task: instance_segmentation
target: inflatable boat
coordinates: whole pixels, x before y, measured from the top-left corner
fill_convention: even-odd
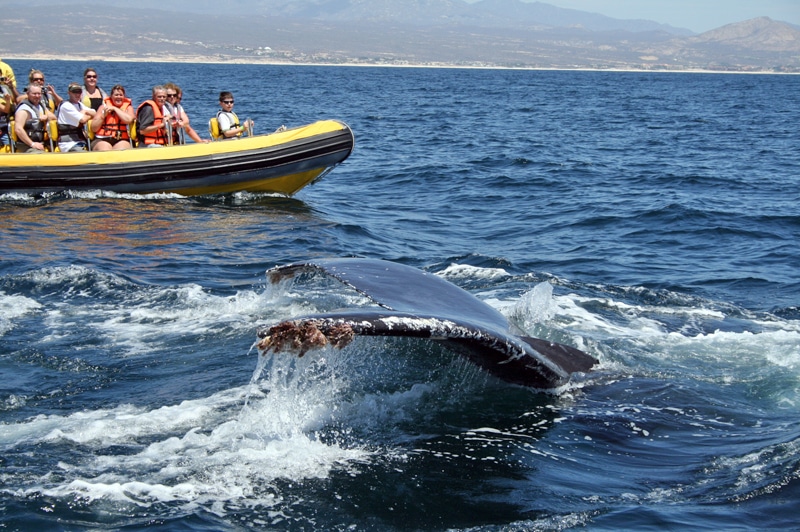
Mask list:
[[[138,148],[116,151],[64,153],[13,153],[0,155],[0,194],[15,192],[38,195],[69,190],[101,190],[122,193],[175,193],[187,196],[230,193],[240,191],[273,193],[291,195],[320,178],[348,157],[354,148],[354,135],[347,125],[339,121],[327,120],[270,134],[199,144],[190,144],[157,148]]]

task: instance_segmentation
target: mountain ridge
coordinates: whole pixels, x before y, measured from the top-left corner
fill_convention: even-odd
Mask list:
[[[362,20],[348,22],[302,18],[296,10],[292,16],[258,15],[239,16],[229,13],[201,14],[137,8],[117,8],[109,12],[97,9],[97,3],[72,4],[69,10],[30,9],[11,5],[8,9],[15,17],[0,19],[0,29],[6,37],[0,44],[0,57],[66,57],[91,59],[224,61],[247,62],[455,66],[572,69],[703,70],[757,72],[800,72],[800,31],[792,25],[763,17],[724,26],[698,35],[681,36],[659,29],[645,31],[591,30],[580,24],[560,26],[522,22],[516,27],[497,26],[492,19],[477,27],[448,19],[442,24],[414,25],[406,22]],[[323,9],[350,9],[358,0],[305,0],[294,5],[294,10],[305,8],[318,17]],[[404,0],[400,7],[409,5],[460,6],[462,0]],[[520,0],[484,0],[483,8],[504,1],[506,6],[520,7]],[[262,5],[276,5],[286,0],[262,0]],[[170,6],[179,6],[182,0],[175,0]]]

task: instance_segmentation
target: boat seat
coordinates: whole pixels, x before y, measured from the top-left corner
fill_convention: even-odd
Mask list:
[[[9,114],[8,121],[8,137],[9,141],[8,145],[3,146],[2,149],[4,153],[15,153],[16,132],[14,130],[15,123],[14,119],[13,114]]]
[[[224,138],[220,131],[218,119],[216,117],[212,117],[209,121],[208,126],[209,133],[213,141],[219,140],[223,140]]]
[[[47,125],[45,131],[45,142],[43,143],[46,151],[59,152],[58,143],[59,139],[58,124],[56,120],[48,120]]]

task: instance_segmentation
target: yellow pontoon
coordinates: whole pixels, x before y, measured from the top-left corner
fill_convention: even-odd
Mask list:
[[[202,144],[191,144],[158,148],[137,148],[126,150],[97,152],[0,154],[0,193],[15,192],[38,194],[68,190],[103,190],[125,193],[176,193],[188,196],[227,193],[240,191],[277,193],[291,195],[321,177],[348,157],[354,148],[354,135],[348,126],[338,121],[327,120],[270,134]]]

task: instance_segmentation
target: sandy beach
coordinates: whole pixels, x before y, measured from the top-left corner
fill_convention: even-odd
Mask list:
[[[1,59],[20,61],[54,60],[73,61],[90,63],[115,62],[142,63],[146,62],[165,63],[224,64],[302,66],[380,67],[401,68],[439,68],[462,69],[504,70],[559,71],[591,71],[624,72],[676,73],[741,74],[767,74],[798,75],[793,72],[777,72],[769,70],[718,70],[706,69],[624,68],[558,67],[510,66],[483,64],[456,64],[440,62],[419,63],[403,62],[360,62],[356,61],[340,62],[304,62],[255,57],[221,57],[217,55],[179,55],[163,54],[157,58],[143,56],[109,57],[90,54],[80,55],[29,54],[6,56]]]

